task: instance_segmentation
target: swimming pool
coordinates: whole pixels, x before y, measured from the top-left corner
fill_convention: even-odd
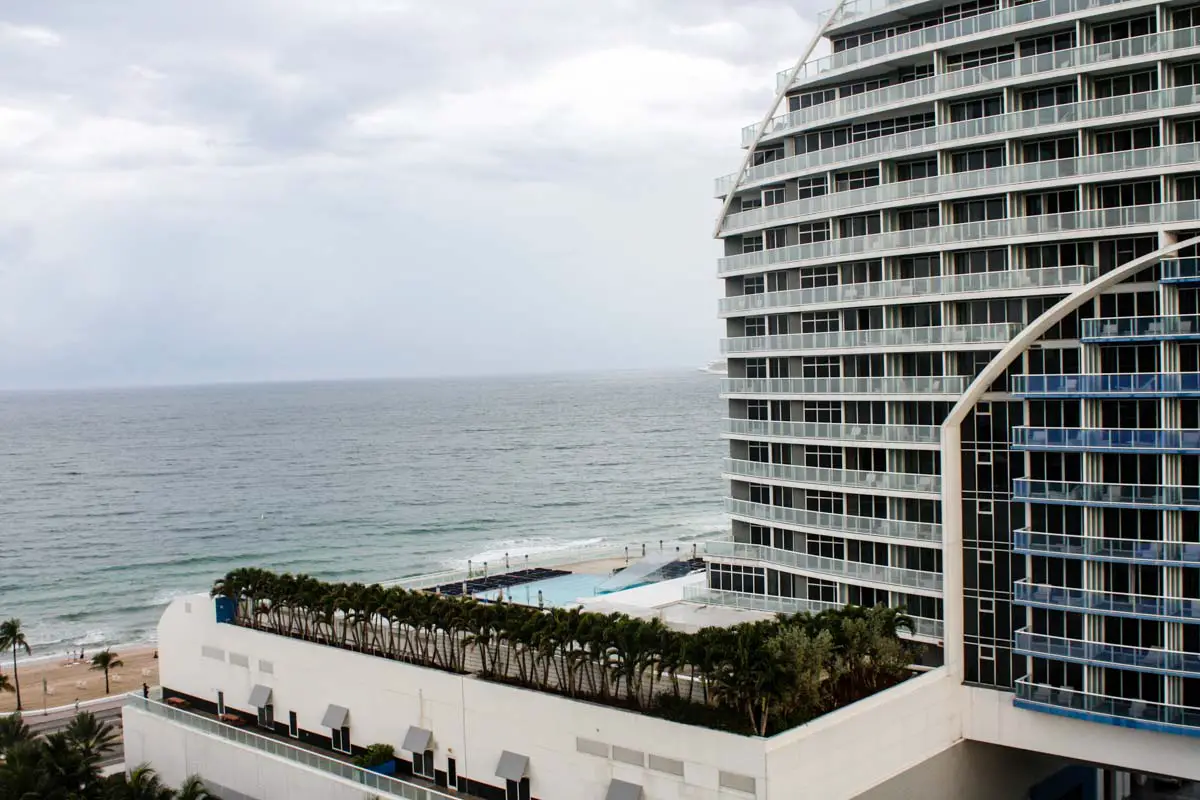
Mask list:
[[[581,597],[590,597],[596,594],[597,587],[607,580],[609,576],[583,573],[572,573],[505,588],[501,590],[494,589],[476,593],[474,597],[495,601],[502,590],[505,601],[532,606],[539,606],[539,590],[544,605],[558,607],[572,607],[577,605],[576,600]]]

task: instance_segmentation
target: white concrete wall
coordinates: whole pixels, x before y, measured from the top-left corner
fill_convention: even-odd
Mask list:
[[[177,787],[191,774],[200,774],[210,783],[212,790],[228,800],[233,800],[228,790],[256,800],[365,800],[375,794],[363,787],[338,777],[254,750],[240,747],[229,741],[178,725],[140,709],[126,706],[123,710],[125,759],[130,768],[148,761],[167,785]]]
[[[1193,737],[1120,727],[1017,708],[1012,705],[1013,694],[977,687],[965,687],[964,735],[973,740],[1053,754],[1081,762],[1103,764],[1130,770],[1200,780],[1200,741]]]
[[[768,778],[772,789],[781,788],[771,799],[792,797],[853,798],[954,746],[962,737],[960,707],[962,689],[943,667],[824,716],[804,726],[767,740],[766,750]],[[787,794],[783,787],[819,787],[819,792]]]

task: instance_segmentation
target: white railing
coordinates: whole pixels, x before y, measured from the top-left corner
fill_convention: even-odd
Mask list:
[[[1119,4],[1129,0],[1044,0],[1006,8],[989,13],[962,19],[892,37],[809,61],[796,73],[795,84],[806,83],[833,73],[880,59],[890,59],[902,53],[935,46],[940,43],[1025,24]],[[786,84],[790,70],[777,74],[777,85]]]
[[[941,489],[941,476],[907,473],[861,471],[782,464],[773,464],[727,458],[723,462],[723,472],[735,476],[842,488],[859,491],[885,491],[910,493],[937,494]]]
[[[1200,709],[1178,705],[1171,705],[1150,701],[1104,695],[1067,688],[1035,683],[1027,677],[1016,680],[1015,693],[1019,705],[1023,703],[1068,709],[1091,715],[1109,716],[1133,721],[1132,727],[1149,726],[1162,726],[1194,729],[1200,727]]]
[[[913,199],[935,201],[961,193],[1013,189],[1029,184],[1078,183],[1081,178],[1119,176],[1123,172],[1159,172],[1173,166],[1190,167],[1200,163],[1200,143],[1180,144],[967,171],[844,191],[836,191],[813,197],[784,202],[727,215],[722,224],[722,233],[771,227],[811,218],[821,218],[859,208],[875,208]]]
[[[806,553],[746,543],[726,541],[715,541],[706,543],[705,551],[708,556],[730,558],[759,562],[763,564],[787,567],[848,579],[937,592],[942,591],[942,577],[940,573],[919,571],[905,568],[862,563],[850,560],[818,556]]]
[[[1192,107],[1200,101],[1200,87],[1186,86],[1021,111],[928,127],[912,131],[846,144],[776,160],[748,168],[738,187],[798,176],[808,170],[823,171],[835,166],[882,157],[892,157],[950,143],[989,139],[1007,140],[1014,132],[1031,131],[1050,133],[1055,125],[1074,130],[1093,120],[1110,121],[1114,118],[1142,113]],[[716,179],[716,197],[722,197],[735,187],[736,173]]]
[[[1200,46],[1200,29],[1188,28],[1160,32],[1139,37],[1057,51],[951,72],[914,81],[896,84],[800,109],[774,117],[765,126],[764,139],[792,134],[798,130],[884,108],[923,100],[927,101],[958,90],[985,87],[991,83],[1061,71],[1078,72],[1092,66],[1114,67],[1118,61],[1148,56],[1169,55]],[[742,146],[749,146],[758,134],[759,124],[744,127],[742,134]]]
[[[720,340],[721,353],[730,355],[751,353],[793,351],[808,354],[824,350],[906,348],[917,346],[937,346],[1008,343],[1025,325],[1017,323],[992,323],[988,324],[896,328],[757,336],[733,337]]]
[[[896,539],[929,543],[941,542],[942,526],[938,523],[856,516],[761,504],[733,498],[725,498],[725,511],[730,514],[760,521],[806,529],[829,531],[853,537],[857,536]]]
[[[1015,632],[1014,650],[1031,655],[1084,662],[1115,665],[1141,670],[1160,672],[1176,672],[1200,675],[1200,653],[1195,653],[1082,640],[1036,633],[1023,628]]]
[[[728,418],[723,421],[723,431],[730,435],[763,438],[792,438],[797,439],[842,441],[850,443],[871,442],[913,445],[937,445],[940,441],[940,427],[929,425],[899,425],[773,421]]]
[[[938,226],[830,240],[808,244],[794,245],[726,257],[718,260],[718,274],[723,275],[766,268],[777,269],[839,259],[846,256],[868,254],[876,258],[886,255],[899,254],[921,248],[934,248],[1003,240],[1039,239],[1057,234],[1140,226],[1150,227],[1200,221],[1200,200],[1000,219]]]
[[[732,296],[719,299],[719,312],[724,316],[771,310],[800,309],[811,310],[813,306],[859,304],[877,300],[904,301],[935,296],[944,297],[952,295],[1063,288],[1083,285],[1098,276],[1098,268],[1087,265],[1031,269],[1013,269],[942,276],[861,283],[844,283],[836,285]]]
[[[201,715],[169,706],[137,695],[128,695],[126,705],[198,731],[225,739],[243,747],[249,748],[311,768],[361,785],[366,788],[409,800],[453,800],[454,796],[367,770],[344,761],[244,729],[225,724]]]
[[[1108,614],[1166,619],[1181,619],[1200,620],[1200,600],[1154,595],[1145,595],[1034,584],[1027,579],[1020,579],[1014,582],[1014,603],[1021,605],[1034,605],[1059,609],[1073,609]]]
[[[809,396],[843,395],[848,396],[866,395],[875,396],[960,396],[970,384],[970,378],[963,376],[943,376],[945,377],[805,378],[727,378],[722,380],[721,394],[744,394],[758,396],[772,395]]]

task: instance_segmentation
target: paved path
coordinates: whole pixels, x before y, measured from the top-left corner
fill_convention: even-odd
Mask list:
[[[121,696],[93,702],[86,707],[81,707],[80,711],[89,711],[99,720],[113,726],[118,738],[114,748],[100,764],[101,768],[123,763],[123,746],[121,709],[125,698]],[[72,707],[71,709],[53,711],[44,715],[37,710],[23,712],[23,720],[35,735],[45,735],[59,731],[67,727],[76,714]]]

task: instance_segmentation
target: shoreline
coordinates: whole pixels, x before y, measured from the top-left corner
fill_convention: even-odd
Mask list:
[[[39,712],[45,707],[55,707],[124,694],[140,689],[143,683],[154,686],[158,683],[157,643],[112,647],[123,665],[110,671],[110,687],[106,694],[103,671],[91,669],[90,661],[68,661],[65,654],[48,655],[37,661],[17,662],[18,674],[22,687],[23,713]],[[17,710],[15,693],[6,692],[0,696],[0,714]],[[105,648],[95,648],[90,651],[92,655]],[[6,675],[11,679],[11,661]],[[89,657],[89,650],[85,647],[85,657]],[[43,695],[43,680],[47,690]]]

